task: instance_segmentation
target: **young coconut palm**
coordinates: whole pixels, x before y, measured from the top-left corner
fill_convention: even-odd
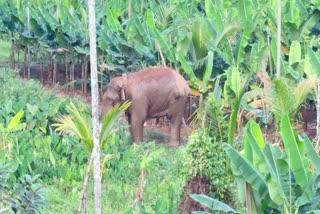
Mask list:
[[[91,153],[93,146],[92,124],[92,120],[91,116],[85,110],[81,110],[72,103],[66,108],[69,115],[62,115],[57,118],[57,123],[53,124],[52,126],[56,127],[56,131],[67,134],[74,135],[79,137],[83,143],[85,148]],[[117,105],[106,115],[102,119],[100,139],[100,144],[102,148],[107,142],[110,137],[115,131],[114,126],[117,120],[121,115],[129,106],[131,102],[126,102],[121,105]]]
[[[54,130],[67,134],[74,135],[79,137],[83,143],[85,148],[92,154],[93,144],[93,134],[92,119],[91,115],[87,112],[83,110],[79,110],[72,102],[67,108],[68,115],[62,115],[57,118],[57,123],[52,125],[57,128]],[[114,126],[117,120],[125,110],[129,107],[131,102],[124,102],[126,103],[116,105],[111,109],[109,113],[102,118],[101,130],[100,135],[100,147],[103,148],[106,144],[112,135],[115,131]],[[78,209],[78,213],[81,213],[81,209],[84,205],[84,209],[87,210],[87,200],[86,202],[87,189],[91,167],[93,162],[93,157],[91,156],[89,161],[86,175],[83,186],[82,195]],[[113,154],[108,154],[103,157],[101,166],[103,166],[105,162],[113,158]]]

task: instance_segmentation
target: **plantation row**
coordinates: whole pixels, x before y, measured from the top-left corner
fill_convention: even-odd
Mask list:
[[[239,72],[251,76],[258,71],[267,71],[269,75],[273,76],[275,72],[276,56],[277,9],[276,1],[268,1],[246,0],[236,1],[204,0],[163,1],[159,3],[155,1],[100,1],[96,2],[97,34],[100,71],[105,72],[109,77],[119,73],[134,71],[150,65],[169,65],[181,69],[190,80],[194,88],[206,92],[208,82],[211,78],[220,74]],[[1,14],[0,25],[2,34],[6,35],[12,41],[11,66],[15,65],[16,57],[21,51],[26,54],[24,59],[26,66],[32,62],[37,62],[49,66],[47,75],[41,74],[41,81],[46,76],[48,84],[55,84],[57,80],[57,62],[65,64],[67,81],[71,81],[71,88],[75,87],[74,65],[82,63],[82,87],[85,92],[88,79],[87,69],[89,50],[87,1],[81,0],[51,0],[46,2],[34,0],[1,0]],[[296,81],[301,80],[305,73],[310,74],[312,69],[309,64],[315,59],[313,55],[320,55],[310,50],[318,48],[319,21],[320,17],[319,2],[315,1],[305,2],[301,0],[289,1],[283,1],[281,45],[282,49],[281,65],[282,75],[292,78]],[[199,84],[197,78],[203,80],[203,85]],[[30,77],[26,69],[24,75]],[[42,67],[41,72],[48,70]]]

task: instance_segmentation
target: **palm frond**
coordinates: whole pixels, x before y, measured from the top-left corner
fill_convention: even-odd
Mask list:
[[[308,94],[314,89],[316,89],[317,85],[317,76],[315,75],[312,76],[299,82],[298,84],[294,89],[294,94],[296,98],[297,105],[300,106],[306,99]]]
[[[82,141],[87,149],[91,152],[93,147],[92,124],[92,119],[90,115],[86,112],[78,108],[72,103],[66,107],[69,115],[61,115],[56,119],[57,123],[53,124],[52,126],[57,128],[55,130],[61,133],[78,136]],[[111,110],[103,119],[102,123],[102,127],[100,135],[100,145],[102,146],[110,137],[114,132],[113,128],[117,120],[120,116],[129,106],[132,102],[126,102],[121,105],[117,105],[113,108]]]
[[[73,103],[70,103],[66,108],[69,115],[64,115],[58,116],[57,120],[56,118],[57,123],[53,124],[52,126],[57,128],[55,130],[61,133],[78,136],[82,141],[87,149],[91,151],[93,147],[92,125],[92,120],[91,116],[84,112],[79,110],[78,109]]]
[[[271,110],[274,115],[276,120],[279,121],[284,114],[290,115],[289,116],[292,120],[293,118],[297,112],[298,109],[297,102],[292,89],[287,85],[285,81],[281,79],[282,80],[273,80],[272,88],[271,91],[271,95],[272,103]]]
[[[126,109],[130,106],[131,102],[128,101],[124,103],[120,105],[120,104],[117,105],[112,108],[109,113],[104,116],[102,120],[102,126],[100,136],[100,143],[103,144],[109,139],[110,139],[110,136],[114,133],[113,128],[117,120]]]

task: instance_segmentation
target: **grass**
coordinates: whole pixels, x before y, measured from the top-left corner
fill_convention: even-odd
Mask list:
[[[165,145],[160,146],[150,143],[140,146],[133,145],[121,151],[123,157],[114,158],[108,166],[108,171],[103,175],[102,194],[101,202],[102,204],[102,213],[115,213],[119,214],[126,213],[176,213],[184,183],[184,177],[182,171],[182,160],[184,159],[185,151],[184,147],[175,148]],[[41,212],[47,214],[63,213],[68,214],[76,213],[81,195],[82,181],[72,184],[66,185],[64,181],[55,181],[48,187],[49,191],[47,196],[49,206]],[[136,197],[140,182],[140,168],[142,163],[145,160],[147,152],[149,159],[145,168],[146,174],[146,183],[144,189],[144,201],[133,207]],[[88,189],[88,213],[94,213],[94,205],[93,178],[91,177],[90,183]]]

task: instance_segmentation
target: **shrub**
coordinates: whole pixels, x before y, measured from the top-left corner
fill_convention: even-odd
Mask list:
[[[18,182],[16,183],[11,182],[9,178],[12,171],[8,165],[0,165],[0,207],[5,207],[0,210],[4,212],[10,209],[16,213],[40,213],[40,208],[45,207],[46,205],[46,189],[42,182],[39,178],[39,175],[34,176],[26,175],[20,178]]]
[[[208,131],[206,128],[194,131],[190,137],[187,147],[185,163],[184,164],[185,174],[187,183],[184,192],[184,197],[181,204],[181,209],[188,212],[196,210],[203,210],[203,208],[193,201],[189,196],[189,194],[206,194],[208,195],[230,203],[232,200],[230,193],[228,190],[232,184],[231,173],[228,169],[227,165],[226,156],[220,143],[213,138],[209,136]]]
[[[217,142],[214,138],[210,137],[206,129],[200,129],[193,132],[189,139],[187,147],[186,161],[185,162],[184,167],[186,171],[186,177],[191,178],[197,176],[205,177],[209,178],[210,182],[213,187],[212,194],[220,199],[225,199],[227,190],[231,182],[230,173],[226,169],[227,163],[226,156],[220,143]]]

